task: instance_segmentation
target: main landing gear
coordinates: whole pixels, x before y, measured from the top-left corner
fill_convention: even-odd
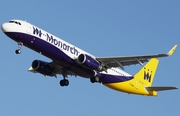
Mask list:
[[[18,42],[18,49],[16,50],[15,51],[16,54],[20,54],[21,52],[21,48],[23,45],[23,43],[22,42]]]
[[[63,74],[62,72],[63,78],[63,80],[60,80],[59,84],[61,84],[59,85],[63,87],[64,86],[68,86],[69,85],[69,81],[65,78],[67,78],[67,71],[64,69],[62,70]]]
[[[69,81],[66,79],[62,79],[64,80],[60,80],[60,85],[63,86],[68,86],[69,85]]]
[[[90,78],[91,83],[100,82],[100,81],[99,77],[94,77]]]

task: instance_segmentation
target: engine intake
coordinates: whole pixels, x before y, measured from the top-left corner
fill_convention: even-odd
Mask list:
[[[84,66],[90,69],[97,70],[101,70],[102,68],[102,67],[98,61],[91,57],[85,54],[80,54],[78,57],[78,62],[79,64]]]
[[[34,60],[32,63],[32,68],[36,71],[44,75],[51,76],[53,76],[54,68],[51,67],[48,62],[46,62],[38,60]]]

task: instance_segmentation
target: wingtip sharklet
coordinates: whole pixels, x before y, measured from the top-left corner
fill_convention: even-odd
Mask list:
[[[171,56],[174,52],[176,49],[178,45],[176,45],[178,44],[174,45],[172,49],[168,52],[168,55]]]

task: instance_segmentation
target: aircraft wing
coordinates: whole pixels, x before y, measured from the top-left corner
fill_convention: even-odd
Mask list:
[[[50,67],[51,66],[55,68],[55,72],[56,74],[60,74],[64,76],[65,77],[69,76],[67,75],[74,76],[78,76],[76,74],[68,70],[67,70],[59,65],[58,64],[56,61],[54,61],[50,63]]]
[[[107,68],[114,67],[119,67],[123,69],[124,71],[124,66],[132,65],[134,64],[138,64],[143,65],[144,62],[148,62],[148,59],[155,58],[164,57],[171,56],[174,52],[177,47],[177,45],[176,45],[167,53],[163,54],[159,54],[143,55],[131,56],[127,56],[111,57],[97,57],[96,59],[102,63],[104,67],[105,65]]]

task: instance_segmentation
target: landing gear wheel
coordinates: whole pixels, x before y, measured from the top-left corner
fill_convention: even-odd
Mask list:
[[[99,82],[100,81],[99,77],[94,77],[90,78],[91,83]]]
[[[91,78],[90,79],[91,83],[95,83],[95,78],[93,77]]]
[[[19,49],[15,50],[16,55],[17,54],[20,54],[22,52],[20,51],[22,50]]]
[[[64,80],[60,80],[60,86],[62,86],[63,88],[64,84]]]
[[[60,81],[60,86],[68,86],[69,85],[69,81],[66,79],[64,79]]]
[[[99,77],[95,77],[95,81],[98,82],[100,81]]]
[[[68,86],[69,84],[69,82],[66,78],[64,81],[65,86]]]

